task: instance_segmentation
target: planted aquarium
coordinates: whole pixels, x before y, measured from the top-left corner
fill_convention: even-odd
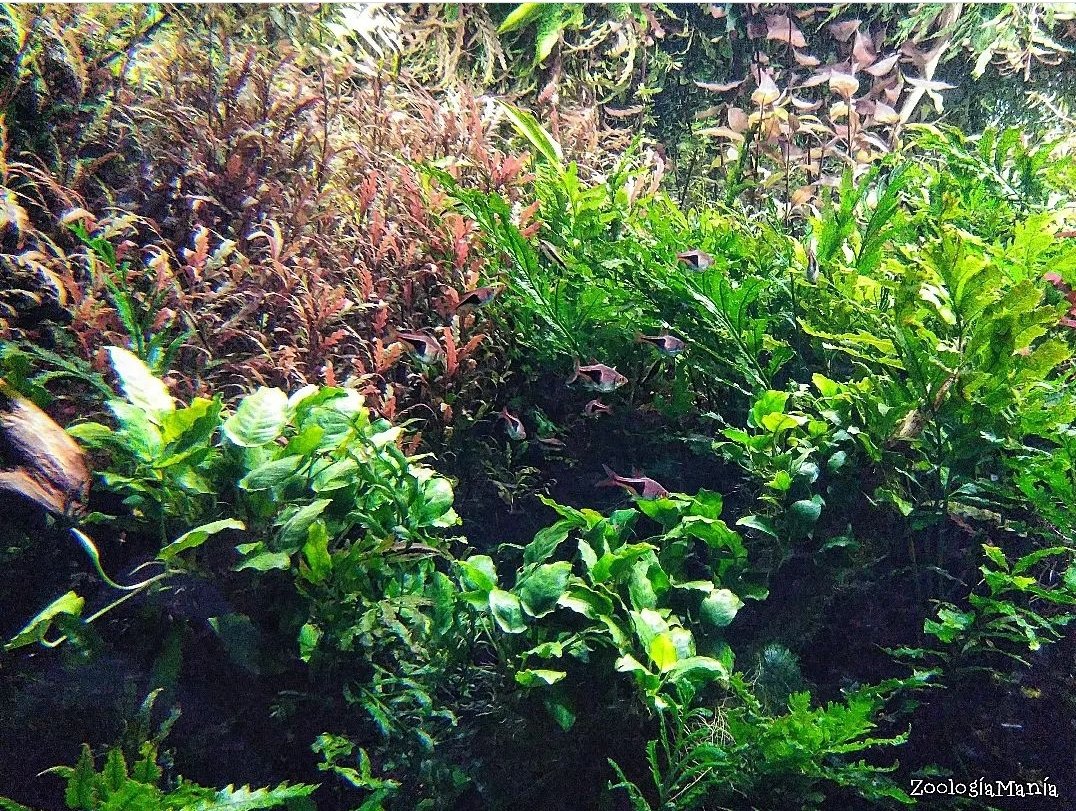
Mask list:
[[[0,802],[2,811],[415,811],[797,811],[801,809],[1076,808],[1076,4],[5,4],[0,11]]]

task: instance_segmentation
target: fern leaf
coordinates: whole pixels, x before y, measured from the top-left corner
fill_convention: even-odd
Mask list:
[[[179,811],[255,811],[280,807],[292,801],[307,797],[319,787],[315,784],[298,784],[290,785],[283,783],[275,788],[265,788],[251,789],[247,786],[236,788],[229,786],[220,790],[210,798],[202,799],[186,803],[176,809]]]

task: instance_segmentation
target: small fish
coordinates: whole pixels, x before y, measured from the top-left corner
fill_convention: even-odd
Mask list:
[[[816,254],[817,250],[817,242],[813,237],[808,245],[807,252],[808,261],[806,272],[807,281],[811,284],[817,283],[819,276],[819,267]]]
[[[397,332],[395,336],[408,344],[412,352],[421,363],[428,364],[433,363],[443,354],[443,350],[435,338],[425,333]]]
[[[522,441],[526,439],[527,435],[525,428],[521,420],[516,416],[509,413],[506,407],[502,409],[499,415],[506,423],[506,432],[511,440],[516,441]]]
[[[495,285],[491,286],[476,288],[460,296],[458,307],[479,307],[488,303],[496,297],[503,289],[503,285]]]
[[[611,392],[627,383],[628,379],[614,368],[605,364],[597,363],[586,366],[580,366],[576,360],[575,370],[572,377],[567,381],[569,385],[577,380],[582,380],[584,386],[590,389],[604,393]]]
[[[564,442],[558,438],[554,437],[539,437],[537,440],[540,445],[550,450],[561,449],[565,448],[566,446]]]
[[[707,269],[713,265],[713,258],[708,254],[703,251],[697,249],[684,252],[678,253],[677,258],[692,271],[699,272]]]
[[[539,240],[539,251],[545,259],[547,259],[551,264],[556,265],[566,270],[568,269],[568,264],[561,255],[557,248],[546,240]]]
[[[607,477],[595,486],[604,487],[619,486],[635,496],[645,500],[652,500],[664,497],[668,495],[667,489],[655,480],[645,476],[624,477],[617,474],[607,466],[602,465]]]
[[[673,357],[682,353],[686,346],[685,342],[681,339],[675,336],[667,334],[655,336],[649,336],[639,333],[636,337],[636,342],[641,343],[645,342],[653,345],[663,354],[670,357]]]
[[[612,413],[612,408],[602,402],[598,399],[594,399],[586,403],[583,409],[583,413],[589,417],[595,417],[602,413],[607,414]]]

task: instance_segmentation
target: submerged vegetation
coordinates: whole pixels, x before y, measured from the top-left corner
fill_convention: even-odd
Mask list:
[[[6,646],[0,664],[0,752],[0,809],[101,809],[715,809],[888,808],[913,805],[924,781],[1010,780],[1073,801],[1076,579],[1076,177],[1071,60],[1076,11],[1060,5],[526,5],[511,6],[5,6],[0,14],[0,576]]]

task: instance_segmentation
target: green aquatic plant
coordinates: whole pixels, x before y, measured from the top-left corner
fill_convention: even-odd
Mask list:
[[[183,318],[191,315],[168,309],[167,305],[176,303],[173,280],[168,278],[166,257],[158,254],[155,266],[134,268],[128,258],[121,261],[114,245],[103,236],[91,236],[82,223],[74,223],[71,228],[75,235],[88,248],[91,258],[91,277],[106,290],[111,305],[122,327],[123,335],[131,351],[157,373],[162,374],[173,368],[178,351],[195,332],[190,328],[184,329]]]
[[[460,596],[485,618],[518,685],[545,695],[546,706],[562,726],[570,728],[579,709],[572,702],[569,661],[590,662],[588,670],[601,662],[611,671],[630,675],[647,704],[659,709],[668,706],[671,694],[727,681],[733,669],[732,653],[722,635],[743,605],[740,595],[757,599],[765,595],[743,578],[747,555],[739,535],[721,520],[722,500],[718,493],[702,491],[694,496],[670,494],[604,516],[590,509],[578,510],[544,499],[561,517],[522,548],[522,566],[503,585],[494,559],[476,554],[458,562],[465,591]],[[645,516],[655,533],[636,537],[635,524]]]
[[[230,658],[254,672],[278,671],[297,659],[338,686],[347,704],[363,709],[382,739],[377,753],[383,766],[397,772],[444,768],[450,783],[461,782],[429,755],[456,720],[440,698],[452,690],[472,644],[465,613],[457,610],[458,587],[444,572],[453,561],[443,532],[458,524],[450,482],[398,448],[404,428],[373,417],[355,390],[311,386],[289,396],[275,388],[259,388],[226,411],[219,397],[178,406],[162,381],[129,351],[113,347],[110,356],[124,396],[108,403],[116,425],[81,423],[70,432],[108,462],[98,470],[99,485],[122,499],[127,516],[92,515],[97,536],[120,523],[155,540],[148,577],[128,586],[105,574],[89,525],[73,530],[102,580],[122,596],[88,614],[85,597],[72,590],[51,603],[7,643],[8,651],[38,643],[51,647],[81,638],[86,626],[137,596],[164,594],[176,578],[198,577],[244,590],[283,575],[292,588],[275,608],[276,622],[235,612],[209,620]],[[348,661],[363,663],[357,672],[340,670]]]
[[[1007,655],[1026,667],[1025,651],[1033,654],[1044,645],[1059,641],[1064,629],[1076,616],[1076,551],[1066,546],[1042,548],[1013,560],[999,547],[985,544],[981,547],[986,561],[978,568],[982,578],[979,590],[968,593],[966,610],[947,602],[939,603],[936,615],[925,622],[923,632],[947,646],[942,654],[966,662]]]
[[[866,752],[907,743],[907,733],[880,736],[877,731],[886,703],[900,690],[924,687],[929,677],[927,673],[847,692],[841,700],[814,707],[809,691],[789,694],[786,705],[769,710],[757,698],[748,683],[738,674],[729,681],[729,692],[719,704],[664,712],[660,718],[659,735],[646,746],[650,785],[645,787],[628,779],[616,763],[611,764],[620,780],[610,788],[626,792],[633,811],[673,808],[685,811],[735,803],[737,797],[751,797],[753,802],[776,808],[824,808],[828,789],[847,789],[882,806],[915,804],[890,776],[897,766],[876,766],[861,757]]]
[[[101,485],[123,499],[130,527],[148,530],[159,539],[153,563],[164,570],[138,586],[121,587],[106,578],[113,587],[133,590],[157,583],[171,572],[197,570],[197,550],[215,535],[227,531],[248,531],[256,539],[238,545],[235,571],[294,571],[312,591],[335,581],[374,588],[379,564],[439,554],[438,532],[459,522],[452,508],[451,484],[396,448],[402,429],[372,418],[355,391],[310,386],[289,397],[278,389],[262,388],[242,400],[229,415],[219,399],[196,398],[189,406],[177,407],[166,386],[133,354],[115,347],[110,354],[125,397],[109,402],[117,427],[85,422],[70,430],[78,440],[109,457],[109,467],[99,475]],[[80,613],[82,599],[65,594],[10,643],[15,646],[43,638],[50,618]],[[75,530],[100,572],[96,546],[82,530]],[[105,525],[115,519],[97,513],[87,520]],[[196,526],[175,535],[173,526]]]
[[[137,721],[142,722],[142,739],[126,741],[107,749],[100,767],[90,744],[83,744],[76,765],[54,767],[43,773],[57,775],[65,780],[64,803],[72,811],[247,811],[285,807],[290,809],[315,807],[309,798],[319,786],[308,784],[281,784],[275,787],[257,788],[228,786],[221,789],[206,788],[181,777],[166,776],[161,764],[163,760],[161,747],[180,713],[174,709],[153,735],[149,734],[149,717],[159,690],[150,694],[142,705]],[[5,811],[33,811],[25,806],[1,797],[0,806]]]
[[[571,368],[571,362],[601,361],[629,371],[631,398],[648,402],[670,417],[683,416],[700,403],[715,403],[765,390],[794,354],[784,337],[791,325],[788,291],[770,270],[789,264],[793,243],[767,226],[756,226],[724,209],[684,212],[660,189],[661,176],[632,149],[598,182],[585,182],[576,164],[563,164],[559,147],[530,114],[509,108],[515,127],[536,152],[534,188],[537,221],[523,228],[508,203],[498,196],[465,189],[437,169],[426,169],[450,192],[456,204],[480,225],[493,266],[499,266],[509,289],[493,311],[503,330],[511,330],[528,350],[522,362],[541,368]],[[667,335],[681,342],[689,362],[658,363],[638,340],[638,335]],[[703,267],[693,267],[685,257],[694,249],[706,257]]]

